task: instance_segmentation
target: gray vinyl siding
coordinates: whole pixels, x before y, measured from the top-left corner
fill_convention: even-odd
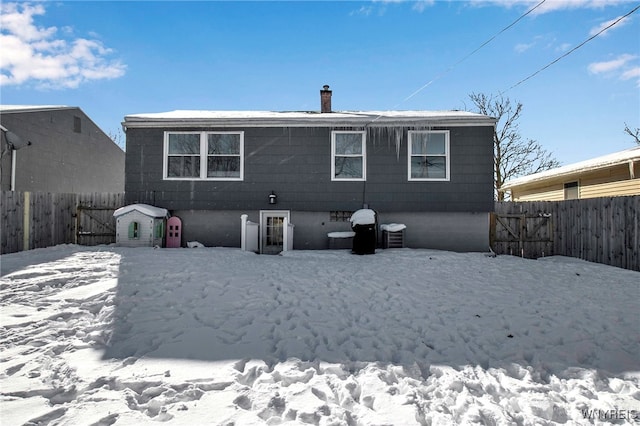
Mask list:
[[[28,141],[32,144],[16,151],[15,190],[61,193],[110,192],[122,192],[124,188],[125,153],[79,108],[71,107],[62,107],[42,110],[10,110],[2,111],[1,116],[2,125],[17,135],[24,141]],[[11,155],[7,155],[2,158],[1,190],[10,190]]]
[[[407,160],[407,129],[404,129],[400,147],[397,151],[395,139],[385,137],[384,132],[371,131],[367,133],[367,182],[331,181],[331,128],[282,128],[190,129],[196,131],[244,131],[244,181],[163,180],[163,141],[165,129],[130,128],[127,132],[126,179],[125,190],[128,203],[143,202],[173,210],[256,210],[274,208],[285,210],[308,211],[357,210],[365,203],[380,212],[488,212],[493,210],[493,128],[489,126],[432,128],[450,130],[450,181],[408,181]],[[268,205],[268,196],[272,190],[278,195],[277,206]],[[333,130],[352,130],[337,127]]]

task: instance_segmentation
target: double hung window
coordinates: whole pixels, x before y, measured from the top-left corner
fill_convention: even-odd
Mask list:
[[[167,168],[166,178],[200,178],[200,135],[196,133],[169,133],[167,136],[167,146],[166,150],[167,156],[166,160]]]
[[[243,164],[244,136],[243,132],[165,132],[164,179],[215,180],[243,180]]]
[[[432,180],[449,181],[450,175],[449,131],[441,131],[409,131],[408,156],[408,181],[428,181]]]
[[[332,154],[332,180],[337,181],[345,180],[350,181],[362,181],[366,180],[366,135],[364,131],[333,131],[331,140]]]
[[[241,144],[242,139],[240,133],[207,133],[207,178],[241,178],[241,165],[242,161],[241,154],[242,149]]]

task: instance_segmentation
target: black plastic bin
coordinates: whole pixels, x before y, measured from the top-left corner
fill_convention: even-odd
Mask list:
[[[377,243],[377,215],[375,211],[368,209],[362,209],[353,213],[351,218],[352,228],[355,234],[353,238],[353,247],[352,252],[359,255],[368,254],[375,254]]]
[[[353,253],[361,255],[368,254],[375,254],[375,251],[377,243],[376,238],[377,232],[375,224],[370,224],[366,225],[356,225],[352,227],[355,234],[353,238]]]

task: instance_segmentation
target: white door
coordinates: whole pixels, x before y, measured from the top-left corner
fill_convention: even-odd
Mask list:
[[[263,254],[277,254],[283,251],[284,227],[284,219],[290,220],[290,211],[274,211],[268,210],[260,212],[260,252]]]

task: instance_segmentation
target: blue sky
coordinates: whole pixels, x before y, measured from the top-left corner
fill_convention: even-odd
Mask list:
[[[347,1],[231,2],[75,1],[2,3],[0,103],[8,104],[80,106],[107,134],[118,131],[124,115],[182,109],[232,110],[319,110],[319,91],[325,83],[332,87],[334,110],[472,109],[469,93],[502,94],[525,105],[519,128],[523,137],[537,140],[564,165],[635,146],[632,139],[623,132],[625,122],[632,128],[640,127],[640,10],[526,82],[510,88],[590,37],[607,23],[622,16],[640,5],[639,1],[573,0],[546,0],[540,7],[462,62],[457,63],[540,1]]]

